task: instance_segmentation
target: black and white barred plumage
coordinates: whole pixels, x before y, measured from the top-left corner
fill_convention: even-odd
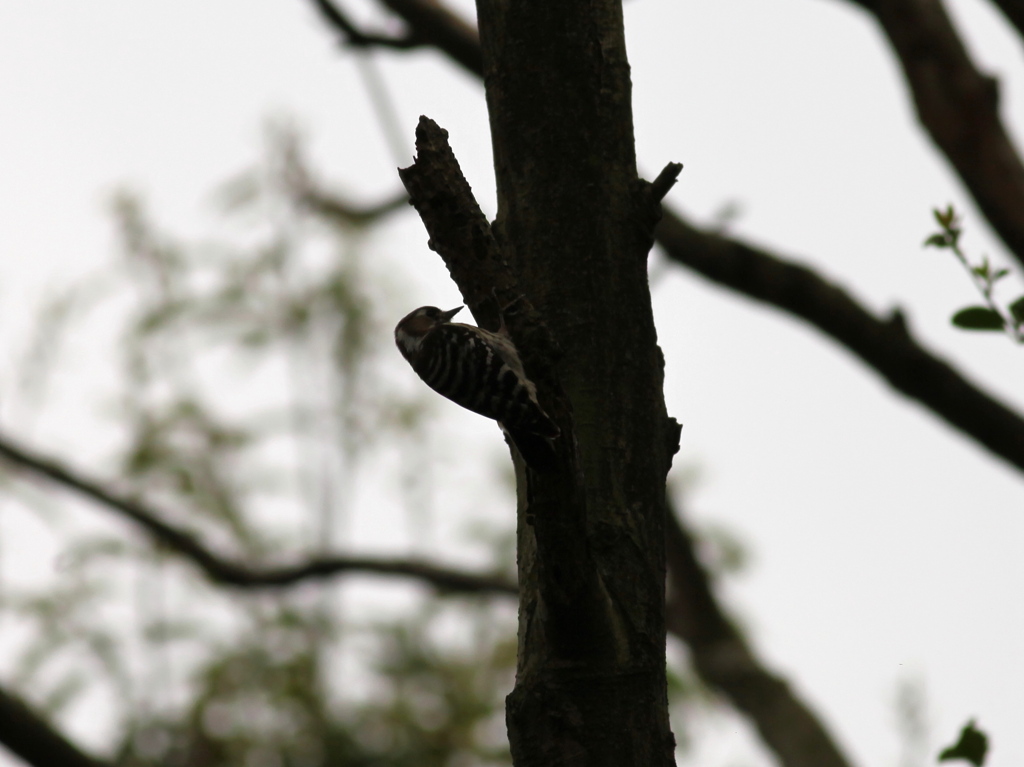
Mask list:
[[[415,310],[400,321],[395,330],[395,340],[400,351],[415,371],[432,389],[465,408],[499,422],[509,434],[529,464],[537,468],[550,457],[551,449],[544,441],[558,437],[560,430],[538,403],[535,384],[527,378],[515,346],[507,335],[460,323],[452,323],[451,319],[462,307],[447,311],[426,305]]]

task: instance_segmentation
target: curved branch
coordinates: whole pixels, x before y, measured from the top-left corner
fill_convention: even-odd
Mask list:
[[[883,29],[899,61],[914,99],[919,121],[957,172],[983,214],[1011,252],[1024,266],[1024,164],[999,115],[998,81],[978,70],[940,0],[850,0],[873,14]],[[1018,0],[996,0],[1008,18],[1021,29],[1024,22],[1024,5]]]
[[[21,447],[0,434],[0,456],[20,468],[73,490],[130,520],[143,530],[157,544],[182,555],[196,565],[213,581],[239,588],[280,587],[311,579],[322,579],[336,574],[361,572],[389,576],[414,577],[427,583],[440,592],[466,594],[517,594],[516,584],[500,576],[468,573],[417,560],[337,556],[316,558],[289,566],[256,568],[224,558],[208,549],[192,534],[163,520],[160,513],[52,460]]]
[[[364,47],[376,45],[383,47],[406,49],[428,46],[442,50],[453,60],[472,73],[478,75],[482,74],[482,59],[476,27],[466,22],[439,2],[415,0],[380,0],[405,21],[412,32],[405,38],[390,38],[362,32],[351,21],[331,0],[312,0],[327,23],[341,33],[349,44]]]
[[[405,192],[397,193],[382,201],[372,204],[356,203],[339,194],[330,192],[314,177],[302,152],[301,147],[294,133],[286,132],[277,137],[275,149],[279,155],[278,162],[280,167],[278,178],[287,196],[300,206],[315,214],[345,227],[361,228],[371,226],[387,216],[407,206],[409,197]]]
[[[86,754],[68,740],[22,700],[0,686],[0,742],[16,755],[33,767],[110,767],[110,763],[98,760]]]
[[[899,312],[886,320],[878,319],[837,285],[828,282],[811,270],[741,242],[695,228],[673,212],[666,211],[657,231],[657,239],[669,258],[692,269],[707,278],[805,319],[854,353],[902,393],[928,407],[936,415],[1018,469],[1024,472],[1024,418],[965,378],[960,372],[913,340]]]
[[[1000,9],[1009,22],[1015,26],[1022,38],[1024,38],[1024,0],[993,0],[994,4]]]
[[[383,47],[401,49],[408,49],[420,46],[425,43],[412,35],[397,37],[362,32],[337,5],[329,0],[311,0],[326,21],[343,35],[344,42],[354,47]]]
[[[340,196],[311,187],[297,193],[297,200],[314,212],[326,218],[334,220],[345,226],[365,226],[376,222],[385,216],[408,206],[408,195],[403,193],[382,202],[371,205],[358,205],[350,202]]]
[[[415,35],[426,43],[443,51],[454,61],[473,74],[481,74],[483,65],[478,32],[475,24],[466,21],[449,9],[439,0],[380,0],[389,8],[406,22]]]

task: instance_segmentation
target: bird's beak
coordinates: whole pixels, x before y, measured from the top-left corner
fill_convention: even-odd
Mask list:
[[[450,319],[465,307],[460,306],[455,308],[441,313],[442,320],[446,322],[452,320]]]

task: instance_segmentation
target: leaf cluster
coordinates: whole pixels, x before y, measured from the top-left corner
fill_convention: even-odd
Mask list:
[[[980,263],[972,264],[960,246],[960,239],[963,232],[960,217],[951,204],[944,210],[935,208],[932,213],[940,229],[925,240],[924,246],[951,251],[968,272],[985,301],[985,305],[975,305],[964,307],[953,314],[951,320],[953,325],[962,329],[977,331],[1003,331],[1019,343],[1024,343],[1024,294],[1013,300],[1005,308],[998,304],[993,296],[996,284],[1011,274],[1008,268],[994,267],[986,255]]]
[[[939,762],[958,760],[966,761],[978,767],[983,766],[989,745],[987,735],[975,726],[975,720],[971,719],[963,728],[956,743],[942,750],[938,758]]]

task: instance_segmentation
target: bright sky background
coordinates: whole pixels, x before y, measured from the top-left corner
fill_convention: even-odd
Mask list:
[[[856,360],[803,325],[659,264],[654,291],[670,412],[685,425],[677,466],[699,467],[701,479],[688,495],[692,518],[732,529],[754,554],[750,567],[724,590],[764,657],[821,711],[856,765],[895,765],[899,756],[894,700],[899,682],[919,679],[926,690],[933,751],[952,740],[965,720],[974,716],[992,738],[991,767],[1024,765],[1024,478],[898,395]],[[0,210],[0,359],[8,368],[21,350],[34,308],[46,289],[108,264],[115,242],[106,201],[123,185],[142,191],[161,226],[183,235],[202,235],[215,227],[211,191],[259,158],[266,119],[288,117],[304,129],[320,175],[356,197],[377,201],[400,189],[394,166],[410,164],[415,118],[426,113],[449,130],[453,146],[486,212],[495,208],[483,90],[474,80],[432,52],[378,57],[407,137],[406,157],[395,159],[375,119],[353,54],[341,52],[307,1],[39,1],[0,4]],[[953,257],[920,248],[933,226],[929,209],[951,202],[964,211],[968,252],[1006,259],[916,122],[896,65],[872,21],[842,0],[717,0],[705,3],[631,0],[625,11],[633,72],[638,156],[648,178],[671,159],[686,167],[668,202],[707,222],[728,203],[741,206],[732,232],[812,265],[878,311],[902,305],[916,336],[1003,398],[1024,411],[1024,351],[1000,336],[967,335],[948,326],[948,315],[976,297]],[[1024,49],[985,2],[951,3],[980,64],[1002,77],[1003,113],[1018,137],[1024,136]],[[399,254],[408,269],[410,304],[457,305],[459,297],[413,215],[375,239],[374,248]],[[744,737],[724,737],[740,724],[723,724],[692,761],[706,765],[770,764]],[[75,440],[73,417],[33,433],[34,445],[55,452]],[[446,422],[498,443],[497,431],[442,408]],[[1024,292],[1019,269],[1007,299]],[[19,419],[0,402],[3,426]],[[75,370],[81,381],[103,370]]]

